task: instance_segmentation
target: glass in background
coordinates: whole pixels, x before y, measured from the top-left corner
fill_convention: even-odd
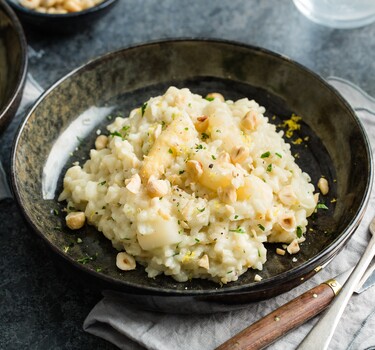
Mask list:
[[[293,0],[294,3],[298,10],[308,18],[316,23],[330,27],[339,28],[353,28],[367,25],[375,21],[375,0]]]

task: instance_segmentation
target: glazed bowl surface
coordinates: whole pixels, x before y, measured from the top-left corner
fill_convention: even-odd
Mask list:
[[[123,299],[147,309],[171,312],[207,312],[237,308],[251,301],[268,298],[289,290],[314,274],[321,265],[332,259],[347,242],[359,224],[368,201],[373,175],[371,151],[368,140],[359,120],[345,100],[321,78],[301,65],[285,57],[264,49],[227,41],[179,39],[150,43],[113,52],[93,60],[64,77],[43,94],[30,111],[15,140],[12,158],[12,176],[14,191],[22,211],[33,228],[68,269],[98,288],[115,290],[127,296]],[[294,113],[302,117],[301,129],[296,131],[296,137],[309,141],[297,145],[290,140],[292,151],[300,167],[310,175],[315,185],[323,174],[331,185],[330,193],[322,199],[329,210],[318,210],[309,221],[310,231],[295,258],[277,255],[274,250],[281,245],[267,244],[267,261],[262,272],[262,281],[254,283],[255,270],[249,270],[236,281],[221,286],[211,281],[196,279],[180,284],[168,276],[159,276],[150,280],[142,267],[126,272],[118,270],[115,262],[117,253],[108,240],[92,226],[86,226],[74,234],[65,225],[63,212],[65,204],[57,201],[65,171],[74,161],[84,162],[94,144],[98,129],[105,130],[108,115],[126,115],[151,97],[163,94],[169,86],[188,87],[193,92],[202,95],[215,91],[233,100],[245,97],[255,100],[266,108],[266,114],[272,123],[279,125]],[[77,245],[78,236],[83,243]]]
[[[24,85],[26,77],[27,67],[27,45],[22,27],[15,14],[9,6],[5,3],[1,1],[0,6],[0,132],[2,132],[10,122],[15,114],[21,100]]]

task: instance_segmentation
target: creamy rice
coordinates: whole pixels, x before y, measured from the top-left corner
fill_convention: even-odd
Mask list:
[[[306,232],[307,218],[315,210],[314,188],[308,175],[299,168],[290,152],[290,146],[283,139],[283,131],[277,131],[264,115],[265,109],[252,100],[224,101],[220,97],[206,99],[185,89],[170,87],[163,96],[154,97],[130,113],[129,118],[117,118],[108,126],[109,136],[101,138],[90,152],[90,158],[83,167],[76,165],[67,170],[64,180],[64,189],[59,198],[78,210],[84,212],[88,223],[95,226],[111,241],[116,249],[128,252],[119,256],[117,265],[129,265],[129,260],[145,265],[149,278],[164,273],[179,281],[186,281],[191,278],[206,278],[223,283],[234,281],[249,268],[261,270],[266,260],[265,242],[288,242],[288,253],[297,252]]]

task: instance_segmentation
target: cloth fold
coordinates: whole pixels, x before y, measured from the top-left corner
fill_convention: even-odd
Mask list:
[[[302,285],[288,292],[268,300],[250,304],[245,308],[241,310],[205,315],[186,315],[164,314],[140,310],[125,303],[116,295],[110,292],[105,293],[103,298],[93,309],[84,322],[83,327],[85,331],[105,339],[125,350],[135,349],[172,350],[213,349],[234,335],[281,305],[289,301],[316,285],[346,270],[357,263],[368,241],[368,226],[373,216],[375,205],[374,190],[371,195],[369,206],[359,228],[350,241],[343,250],[324,270]],[[375,288],[371,288],[362,294],[353,296],[331,342],[330,349],[342,350],[367,349],[375,345],[375,336],[373,330],[375,322]],[[375,100],[366,95],[356,86],[339,78],[332,77],[328,80],[345,98],[355,109],[368,134],[374,151],[375,137]],[[269,348],[275,350],[295,349],[317,320],[316,317],[272,344]]]

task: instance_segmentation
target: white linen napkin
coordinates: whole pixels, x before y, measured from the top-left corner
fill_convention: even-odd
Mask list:
[[[164,314],[140,310],[127,304],[120,298],[110,292],[104,293],[104,297],[93,309],[84,322],[83,327],[85,331],[105,339],[125,350],[151,349],[156,350],[171,350],[214,349],[240,331],[275,309],[296,297],[314,286],[354,266],[359,259],[369,239],[368,226],[375,212],[375,189],[371,195],[369,206],[359,228],[350,241],[343,250],[324,270],[302,285],[288,292],[268,300],[250,304],[243,310],[205,315],[186,315]],[[338,350],[343,349],[354,350],[375,348],[375,336],[374,332],[375,318],[375,288],[371,288],[362,294],[353,296],[341,320],[330,345],[330,349]],[[372,144],[373,152],[375,144],[375,101],[370,98],[365,102],[358,87],[339,78],[331,78],[327,79],[346,99],[355,109],[367,132]],[[311,328],[318,318],[314,318],[274,343],[268,348],[274,350],[282,350],[295,349]]]

